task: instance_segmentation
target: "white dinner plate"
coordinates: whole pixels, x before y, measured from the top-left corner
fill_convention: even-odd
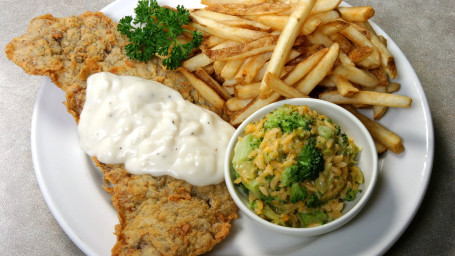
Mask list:
[[[241,215],[239,219],[234,222],[231,234],[209,254],[216,255],[331,255],[335,252],[339,255],[376,255],[384,253],[400,236],[413,218],[425,194],[431,173],[434,144],[433,128],[428,104],[421,85],[411,65],[398,47],[380,28],[373,24],[377,32],[387,38],[389,49],[395,55],[399,76],[395,81],[403,85],[398,93],[412,97],[413,101],[410,109],[389,109],[381,123],[402,137],[406,151],[398,155],[388,152],[380,157],[378,182],[370,201],[358,216],[346,225],[336,231],[313,238],[301,238],[284,236],[259,227],[245,216]],[[62,228],[80,249],[88,255],[109,255],[111,249],[115,243],[114,226],[118,223],[117,214],[111,204],[110,197],[101,187],[102,179],[100,172],[80,148],[76,124],[62,103],[65,99],[62,91],[52,84],[49,79],[45,79],[41,88],[35,105],[32,124],[32,153],[37,179],[48,206]],[[119,0],[101,10],[116,22],[123,16],[132,14],[137,1]],[[198,7],[199,0],[191,1],[179,0],[188,8]],[[176,5],[170,1],[160,1],[160,4]]]

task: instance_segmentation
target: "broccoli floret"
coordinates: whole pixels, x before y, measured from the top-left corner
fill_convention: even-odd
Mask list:
[[[249,191],[245,186],[243,183],[240,183],[235,185],[240,188],[243,192],[244,193],[247,195],[248,195],[248,191]]]
[[[232,161],[234,165],[235,165],[240,162],[248,160],[248,156],[254,149],[258,148],[262,140],[262,139],[255,138],[252,134],[248,134],[248,135],[238,142],[237,143],[234,149],[234,156]]]
[[[352,159],[353,157],[354,159],[358,152],[358,148],[354,145],[349,143],[349,139],[347,135],[345,133],[341,132],[341,130],[339,126],[336,127],[336,132],[339,137],[340,138],[338,143],[342,146],[343,149],[342,152],[343,155],[352,155]]]
[[[326,139],[327,139],[331,138],[333,134],[332,135],[332,131],[329,127],[325,126],[321,126],[319,127],[318,128],[318,134]]]
[[[271,196],[266,196],[262,194],[261,195],[260,199],[261,199],[264,203],[269,204],[273,201],[277,199],[276,198]]]
[[[271,208],[267,205],[265,205],[262,211],[262,214],[268,218],[272,223],[279,224],[284,224],[279,214],[278,214]]]
[[[297,157],[297,164],[287,167],[283,172],[281,177],[281,181],[284,187],[286,187],[296,182],[302,182],[307,179],[313,180],[319,177],[319,172],[323,171],[324,167],[324,162],[323,155],[318,148],[315,147],[315,137],[311,137],[307,144],[304,147]]]
[[[315,147],[315,137],[311,137],[307,143],[299,154],[297,158],[298,166],[299,164],[300,174],[303,179],[315,180],[319,176],[319,172],[323,171],[324,167],[324,162],[323,155],[319,149]]]
[[[305,199],[307,195],[306,188],[304,187],[299,187],[301,186],[297,183],[293,183],[291,187],[291,195],[290,199],[291,203],[296,203],[296,202],[305,200]]]
[[[257,207],[257,200],[255,200],[251,203],[248,203],[249,208],[253,210],[257,209],[258,205]]]
[[[311,122],[308,118],[301,115],[291,107],[287,105],[285,105],[275,110],[269,114],[266,121],[264,125],[264,129],[267,130],[274,128],[279,128],[285,133],[291,132],[295,129],[301,128],[305,130],[309,130]]]
[[[259,189],[259,185],[260,185],[258,181],[254,179],[254,180],[249,181],[248,183],[244,183],[244,186],[250,191],[258,198],[260,198],[262,194]]]
[[[286,187],[290,185],[292,183],[301,181],[300,172],[298,165],[293,165],[286,168],[285,169],[282,174],[281,179],[283,186]]]
[[[311,208],[315,208],[321,206],[323,202],[321,200],[321,194],[318,192],[313,193],[309,194],[308,198],[306,202],[306,205]]]
[[[325,213],[321,212],[307,213],[303,213],[299,212],[298,214],[301,224],[302,227],[308,227],[309,225],[316,224],[323,224],[327,221],[328,217]]]
[[[346,193],[346,195],[344,199],[346,201],[353,201],[356,197],[357,193],[359,193],[363,191],[359,190],[348,189]]]

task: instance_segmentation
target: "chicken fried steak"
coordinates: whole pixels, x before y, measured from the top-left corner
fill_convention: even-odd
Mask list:
[[[104,176],[106,191],[111,194],[113,205],[118,212],[119,223],[115,228],[117,242],[112,250],[112,255],[200,255],[210,250],[229,234],[232,220],[238,217],[236,205],[232,200],[224,183],[216,185],[198,187],[168,176],[156,177],[149,175],[132,175],[121,165],[104,164],[93,158],[95,162],[100,168]],[[88,12],[81,15],[64,18],[56,18],[51,15],[46,15],[33,19],[26,33],[22,36],[14,39],[6,47],[6,56],[30,74],[49,76],[55,84],[66,92],[66,106],[77,122],[85,101],[86,80],[91,74],[104,71],[111,72],[120,75],[130,75],[155,80],[179,91],[185,99],[213,111],[226,118],[220,111],[216,112],[190,85],[180,73],[164,70],[159,64],[159,60],[153,59],[146,63],[132,61],[125,54],[124,47],[128,41],[116,29],[117,24],[101,13]]]

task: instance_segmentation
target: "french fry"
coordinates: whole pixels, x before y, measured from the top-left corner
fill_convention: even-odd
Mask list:
[[[339,45],[335,42],[329,49],[329,51],[325,54],[317,65],[297,84],[296,88],[308,96],[314,88],[329,72],[332,68],[339,54]]]
[[[368,38],[358,30],[355,27],[351,22],[351,25],[344,29],[340,31],[340,33],[353,42],[359,47],[363,47],[368,46],[373,48],[373,52],[360,62],[358,64],[365,68],[372,69],[379,67],[381,64],[380,55],[378,50]]]
[[[231,98],[230,92],[229,94],[224,87],[223,87],[214,79],[203,69],[202,68],[198,68],[195,72],[196,76],[204,82],[214,90],[219,95],[226,101]]]
[[[212,19],[210,19],[193,14],[195,13],[190,13],[190,17],[198,23],[191,23],[191,25],[197,29],[225,39],[227,40],[231,40],[239,42],[244,42],[267,36],[268,36],[268,32],[257,31],[248,29],[233,27],[220,23]]]
[[[228,88],[228,87],[232,87],[236,85],[237,85],[237,80],[236,82],[235,78],[230,78],[232,79],[224,80],[224,81],[222,86]]]
[[[317,18],[312,18],[314,19],[307,19],[303,24],[300,33],[300,35],[304,35],[306,36],[312,34],[318,28],[321,23],[321,20]]]
[[[369,70],[377,79],[379,83],[378,84],[379,87],[386,87],[389,83],[388,79],[387,74],[384,69],[380,68],[376,68],[378,69],[373,69]]]
[[[201,68],[204,69],[205,72],[210,75],[214,75],[215,71],[214,72],[213,64],[208,64],[210,65],[207,65]]]
[[[309,97],[295,88],[290,86],[281,80],[275,75],[270,72],[265,75],[264,80],[267,85],[274,91],[279,93],[287,98],[298,98]]]
[[[379,82],[375,76],[369,72],[358,68],[353,66],[343,65],[339,65],[333,72],[334,75],[339,75],[344,77],[349,80],[349,81],[362,86],[367,87],[373,87],[377,86]]]
[[[347,21],[356,22],[363,22],[367,21],[374,16],[375,12],[373,8],[370,6],[357,6],[355,7],[338,7],[338,11],[340,12],[343,19]]]
[[[235,77],[236,81],[240,84],[248,84],[252,82],[259,71],[271,57],[272,56],[272,52],[267,52],[260,54],[251,58],[251,59],[242,69],[238,71],[237,75]]]
[[[238,111],[245,107],[247,104],[251,102],[251,99],[241,99],[234,97],[232,98],[231,98],[227,101],[226,102],[226,107],[231,111]]]
[[[289,19],[279,38],[276,46],[269,63],[267,66],[267,72],[277,75],[281,74],[283,68],[287,58],[291,50],[295,40],[302,25],[304,21],[308,16],[311,10],[315,4],[316,0],[302,0],[299,5],[297,5],[294,11],[289,18]],[[260,94],[263,98],[270,94],[271,90],[263,80],[260,89]]]
[[[330,47],[333,43],[333,41],[326,35],[322,33],[317,30],[312,34],[308,36],[307,37],[308,41],[312,43],[313,44],[321,44],[325,46],[326,47]]]
[[[357,92],[354,96],[350,97],[345,97],[340,94],[336,91],[330,91],[319,94],[319,98],[333,103],[340,104],[362,104],[383,106],[392,107],[405,108],[409,108],[411,104],[412,100],[410,97],[399,95],[386,93],[382,93],[373,91],[361,91]]]
[[[262,81],[267,71],[267,69],[269,62],[266,62],[262,68],[258,71],[254,79],[253,80],[254,82],[261,81]],[[300,55],[300,52],[299,52],[295,50],[291,50],[290,54],[289,55],[286,60],[286,64],[287,63],[291,61]],[[285,70],[290,67],[287,66],[284,66],[281,72],[280,78],[281,77],[287,74],[288,71],[291,71],[289,70]]]
[[[288,16],[276,15],[248,15],[244,17],[253,20],[272,28],[274,30],[283,30],[287,22],[289,17]]]
[[[199,68],[206,66],[213,62],[207,55],[203,53],[200,53],[182,62],[182,67],[192,72]]]
[[[215,12],[227,14],[232,15],[259,15],[272,14],[282,12],[289,9],[290,7],[289,5],[282,3],[273,3],[263,2],[265,3],[251,4],[230,4],[210,5],[205,9]]]
[[[388,150],[387,147],[386,147],[381,143],[374,139],[375,149],[376,147],[377,154],[382,154],[386,152]]]
[[[345,97],[351,97],[358,93],[359,91],[359,89],[354,86],[345,78],[341,76],[338,75],[332,78],[334,79],[332,80],[336,86],[337,90],[339,93],[341,95]]]
[[[221,74],[222,70],[224,67],[226,63],[226,61],[214,61],[213,64],[213,66],[215,73],[220,74]]]
[[[265,25],[259,22],[254,21],[242,18],[238,16],[229,15],[221,13],[215,12],[210,11],[206,9],[200,9],[192,12],[196,14],[203,17],[210,18],[224,24],[231,26],[238,27],[255,30],[267,31],[271,31],[271,27]]]
[[[207,48],[211,48],[218,45],[218,44],[222,43],[226,41],[226,39],[215,36],[208,36],[210,37],[206,37],[202,43],[201,46],[202,49]]]
[[[193,74],[184,68],[181,67],[177,69],[185,76],[190,83],[201,95],[201,96],[215,108],[218,109],[222,109],[225,103],[225,102],[212,88],[197,77]]]
[[[236,59],[227,61],[223,68],[220,74],[225,80],[229,80],[234,78],[236,74],[239,69],[244,63],[244,59]]]
[[[222,85],[223,88],[231,95],[235,95],[235,90],[234,88],[236,87],[232,86],[224,86]]]
[[[333,42],[338,43],[340,47],[340,51],[346,54],[357,48],[347,39],[347,38],[342,35],[338,33],[330,36],[330,38]]]
[[[355,64],[344,52],[340,51],[339,56],[340,62],[344,65],[351,66],[355,66]]]
[[[315,14],[329,11],[334,9],[338,7],[338,6],[341,2],[341,0],[318,0],[311,11],[312,14]]]
[[[266,2],[266,0],[201,0],[201,4],[209,6],[211,5],[230,4],[257,4]]]
[[[390,52],[387,48],[386,44],[382,41],[368,22],[364,22],[366,23],[363,23],[366,29],[370,32],[372,45],[373,44],[374,44],[380,53],[380,58],[381,64],[389,76],[393,79],[397,77],[397,69],[393,55]]]
[[[328,36],[335,34],[347,27],[350,25],[346,22],[340,19],[333,21],[325,24],[319,27],[318,30],[319,31],[324,34]]]
[[[308,19],[317,19],[321,21],[321,25],[329,23],[334,21],[340,18],[341,17],[339,13],[335,10],[330,10],[330,11],[314,14],[308,17]]]
[[[374,121],[382,117],[389,107],[408,108],[412,102],[412,98],[389,93],[399,90],[400,84],[390,83],[388,77],[394,78],[397,74],[394,59],[387,47],[387,41],[375,32],[368,21],[374,14],[374,9],[368,6],[352,7],[339,6],[341,0],[201,0],[209,7],[191,11],[192,23],[188,24],[188,29],[202,31],[205,39],[200,48],[203,53],[197,53],[181,65],[187,68],[183,73],[203,97],[219,97],[211,104],[218,108],[222,106],[230,117],[230,123],[235,126],[239,124],[255,111],[282,98],[307,97],[317,85],[325,87],[325,92],[319,93],[318,98],[343,105],[350,104],[349,109],[361,115],[352,107],[370,109],[373,120],[363,121],[373,136],[378,154],[390,150],[396,153],[402,152],[404,148],[400,138],[395,134]]]
[[[276,15],[248,15],[250,16],[245,16],[249,19],[257,21],[265,25],[270,27],[274,30],[283,30],[289,18],[289,16]],[[305,20],[299,33],[301,35],[308,35],[315,31],[317,28],[321,23],[321,19],[320,19],[316,17],[312,17],[314,18],[309,18]]]
[[[268,37],[263,37],[256,40],[250,41],[233,46],[214,50],[210,49],[205,49],[204,52],[210,59],[215,60],[226,60],[241,59],[252,56],[260,54],[265,52],[269,52],[273,51],[278,40],[278,36],[266,36]]]
[[[259,89],[260,83],[251,83],[253,84],[243,85],[238,85],[234,87],[234,92],[236,97],[240,99],[252,99],[256,98],[259,94]]]
[[[284,77],[284,82],[289,85],[291,85],[291,86],[295,84],[301,79],[314,67],[329,50],[328,48],[324,48],[308,57],[297,65],[293,70]]]
[[[373,53],[374,49],[373,47],[369,46],[364,46],[360,47],[351,51],[348,55],[352,62],[357,63],[358,63],[364,60]]]
[[[234,126],[238,125],[245,120],[245,119],[256,111],[263,107],[276,101],[281,97],[281,94],[274,92],[265,98],[257,97],[250,102],[243,108],[236,113],[235,114],[230,120],[230,124]]]
[[[373,138],[378,142],[393,152],[398,154],[404,151],[404,147],[402,141],[402,140],[399,136],[383,126],[351,108],[347,107],[345,108],[355,115],[365,126],[368,130]]]
[[[390,82],[387,86],[387,92],[390,93],[398,91],[400,89],[401,85],[398,83],[391,82],[391,84]]]
[[[382,117],[384,116],[387,111],[388,108],[385,106],[380,106],[376,105],[374,106],[373,107],[373,118],[374,120],[378,120]],[[385,93],[387,93],[387,87],[385,86],[378,86],[374,88],[376,92]]]
[[[332,79],[333,75],[328,75],[330,76],[327,76],[317,84],[320,86],[321,86],[332,89],[333,88],[337,89],[336,88],[336,86]]]

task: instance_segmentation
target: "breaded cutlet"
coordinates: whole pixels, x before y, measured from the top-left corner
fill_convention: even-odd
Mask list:
[[[224,183],[199,187],[168,176],[156,177],[149,175],[132,175],[121,165],[104,164],[93,158],[101,170],[106,184],[104,188],[112,197],[112,204],[118,212],[119,223],[115,228],[117,241],[112,250],[112,255],[199,255],[209,251],[229,234],[232,220],[237,218],[237,207],[232,200]],[[226,119],[222,112],[216,112],[190,85],[180,73],[164,70],[159,64],[159,60],[153,59],[146,63],[132,61],[125,54],[124,47],[128,40],[116,30],[117,24],[101,13],[87,12],[81,15],[64,18],[56,18],[49,14],[33,19],[24,35],[14,39],[6,46],[7,57],[25,70],[28,74],[49,76],[53,83],[66,92],[66,106],[77,122],[85,101],[86,79],[92,74],[105,71],[121,75],[130,75],[155,80],[179,91],[185,99],[215,112]]]

